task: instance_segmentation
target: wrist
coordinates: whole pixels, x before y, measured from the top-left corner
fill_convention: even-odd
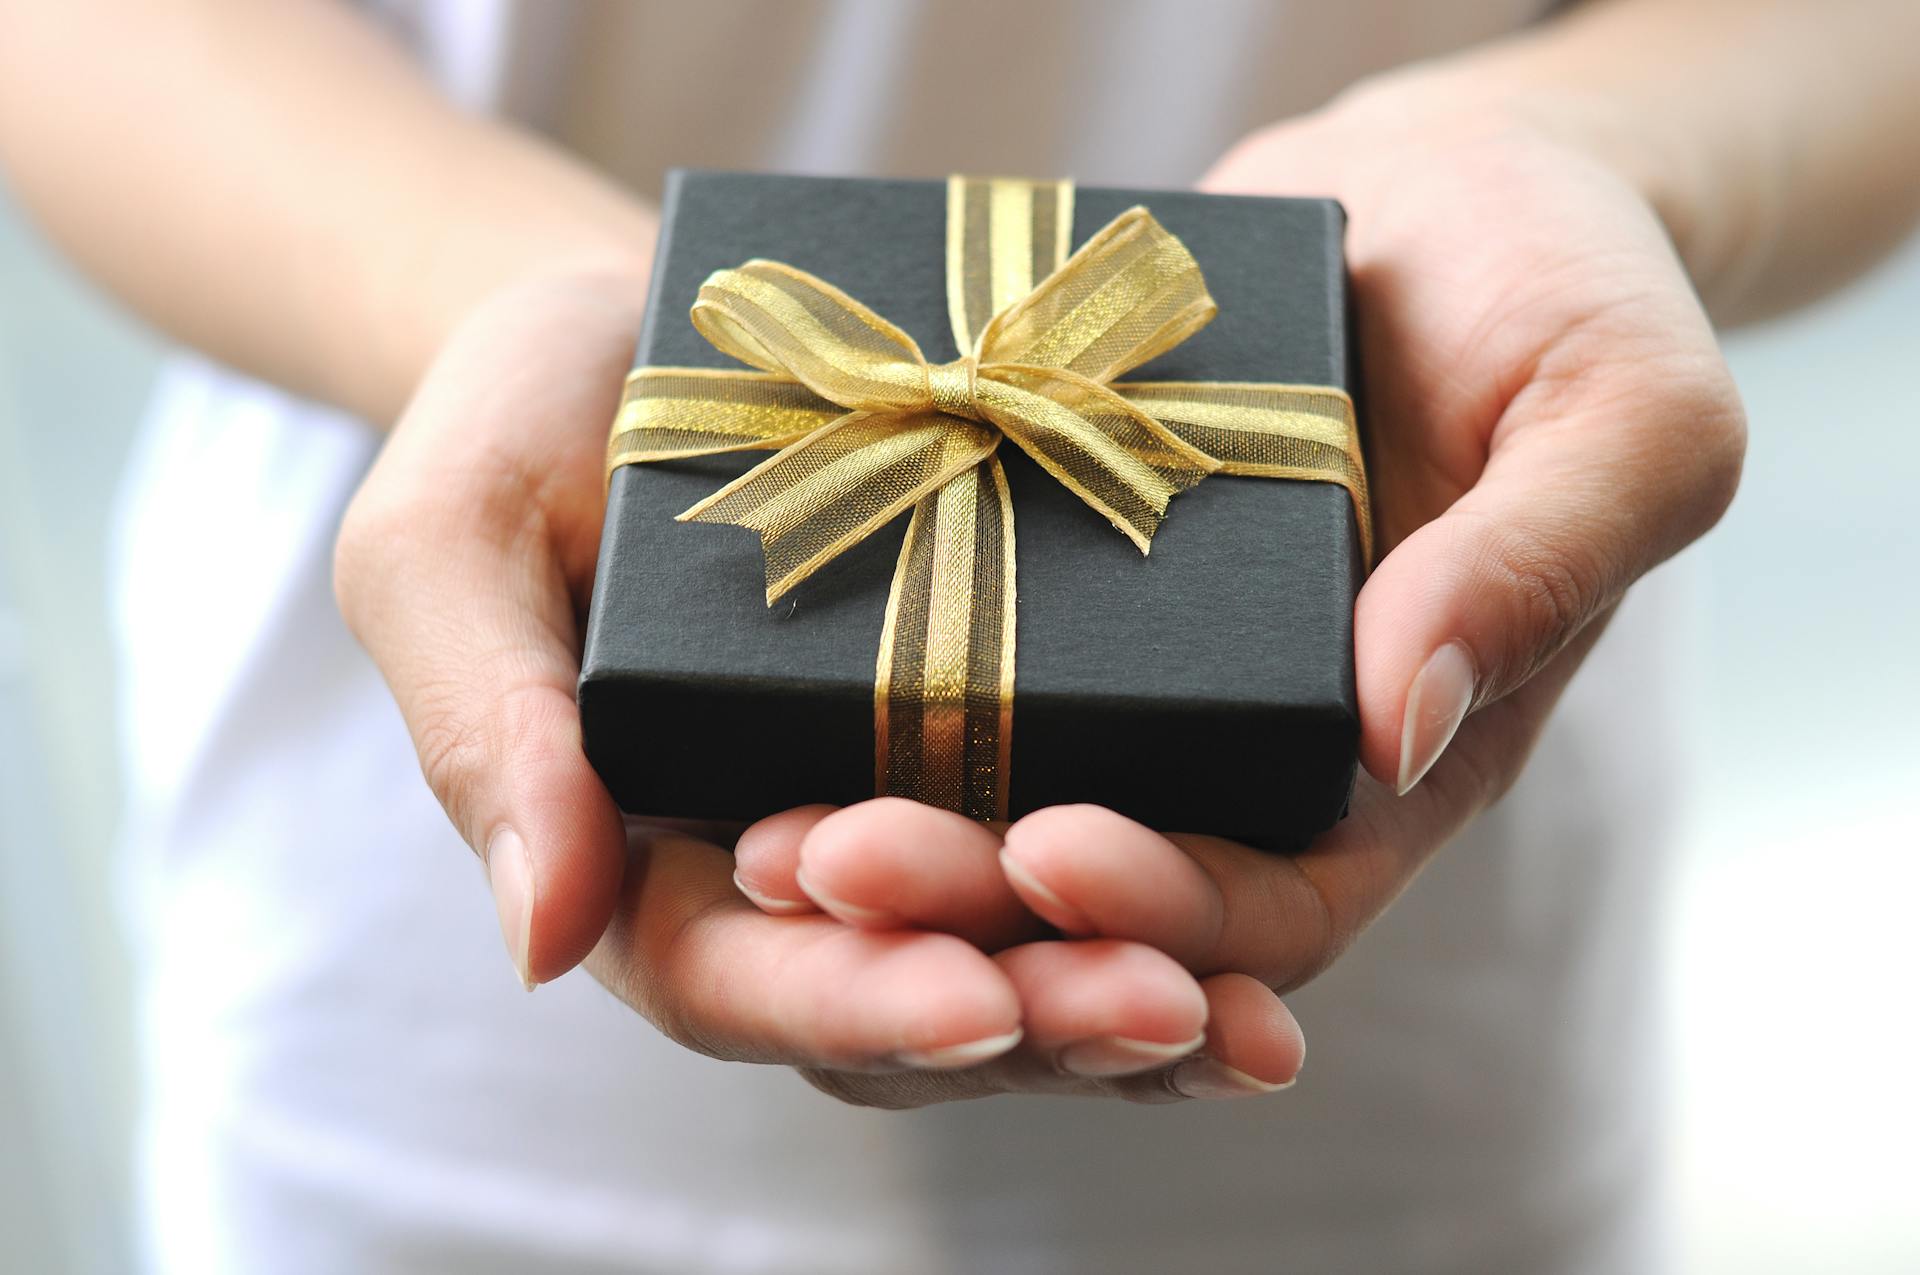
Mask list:
[[[324,326],[323,364],[336,379],[327,396],[382,427],[393,421],[454,331],[506,293],[538,290],[545,284],[592,278],[644,300],[657,232],[657,216],[650,206],[534,138],[492,123],[470,122],[443,143],[443,161],[423,192],[383,211],[389,222],[356,263],[361,285],[345,292],[346,311],[336,309]],[[322,299],[334,291],[323,277],[314,286]]]
[[[412,322],[379,328],[378,346],[333,361],[349,379],[331,397],[350,406],[375,425],[388,428],[404,408],[424,376],[459,332],[486,318],[560,293],[591,294],[631,312],[630,336],[635,335],[649,280],[652,244],[650,238],[632,250],[588,243],[558,245],[544,253],[527,244],[514,254],[470,261],[460,277],[423,283],[416,297],[419,305]]]
[[[1716,204],[1706,187],[1713,168],[1690,155],[1683,130],[1660,127],[1648,120],[1642,104],[1560,79],[1528,54],[1527,41],[1486,52],[1399,69],[1355,84],[1327,107],[1324,115],[1386,142],[1385,148],[1452,146],[1525,138],[1558,146],[1604,168],[1644,200],[1659,219],[1697,286],[1706,291],[1731,269],[1735,239],[1700,213]]]

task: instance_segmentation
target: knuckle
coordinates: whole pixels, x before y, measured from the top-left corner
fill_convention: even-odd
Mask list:
[[[696,1018],[682,1007],[662,997],[649,995],[634,1002],[642,1009],[642,1013],[668,1040],[689,1051],[720,1061],[742,1061],[735,1052],[726,1049],[698,1026]]]
[[[457,684],[441,682],[420,687],[415,691],[412,716],[416,750],[424,779],[447,812],[471,842],[484,832],[468,824],[475,792],[491,754],[490,735],[481,717],[468,711],[464,689]]]
[[[725,1043],[706,1012],[712,998],[699,994],[711,981],[701,979],[702,944],[698,937],[701,922],[721,906],[718,895],[681,894],[646,898],[624,893],[590,962],[595,977],[617,998],[651,1024],[664,1038],[687,1050],[724,1062],[765,1062],[773,1059]]]
[[[1523,611],[1523,618],[1534,632],[1555,635],[1570,634],[1582,624],[1592,605],[1591,600],[1598,591],[1597,581],[1568,557],[1532,546],[1510,553],[1503,561],[1513,592]]]
[[[408,694],[406,708],[423,777],[456,825],[477,848],[490,830],[479,826],[486,785],[502,778],[498,762],[505,756],[530,765],[571,740],[563,717],[572,702],[556,689],[522,680],[515,686],[516,673],[483,659],[460,676],[417,683]],[[497,695],[484,688],[503,684],[511,688]]]
[[[1491,531],[1486,557],[1491,575],[1504,599],[1508,632],[1525,636],[1525,641],[1506,645],[1502,658],[1508,666],[1482,670],[1494,688],[1510,688],[1532,676],[1600,610],[1616,585],[1596,548],[1543,537],[1526,528],[1509,527]]]
[[[1310,982],[1328,969],[1344,951],[1351,938],[1343,933],[1331,901],[1319,882],[1292,859],[1287,861],[1293,871],[1268,874],[1268,915],[1276,919],[1276,932],[1290,936],[1291,951],[1280,968],[1264,981],[1277,989],[1290,989]]]

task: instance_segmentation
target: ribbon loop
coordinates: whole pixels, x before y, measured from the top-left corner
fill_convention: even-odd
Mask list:
[[[995,316],[980,337],[981,364],[1018,363],[1064,369],[1103,383],[1169,350],[1210,322],[1217,312],[1197,263],[1185,246],[1142,207],[1134,207],[1114,219],[1022,299]]]
[[[785,449],[678,516],[678,520],[729,523],[759,532],[766,564],[766,599],[769,606],[828,562],[991,454],[1000,437],[993,430],[943,414],[925,412],[901,415],[850,413]]]
[[[925,410],[930,407],[926,361],[913,338],[859,302],[817,277],[777,262],[753,260],[736,269],[715,271],[702,286],[690,316],[697,329],[718,349],[765,371],[787,374],[825,398],[850,409],[878,413]]]

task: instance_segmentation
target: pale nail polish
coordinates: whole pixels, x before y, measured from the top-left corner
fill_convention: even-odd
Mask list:
[[[1108,1035],[1087,1038],[1068,1045],[1055,1058],[1060,1071],[1083,1077],[1101,1077],[1129,1074],[1165,1066],[1202,1048],[1205,1043],[1205,1034],[1201,1033],[1186,1042],[1163,1043]]]
[[[1068,904],[1003,848],[998,856],[1005,875],[1018,892],[1035,900],[1046,918],[1064,932],[1076,934],[1091,934],[1095,930],[1089,919],[1077,909]]]
[[[1172,1073],[1170,1083],[1174,1090],[1188,1097],[1198,1099],[1215,1099],[1244,1097],[1277,1092],[1292,1087],[1294,1080],[1278,1083],[1266,1082],[1212,1058],[1198,1058],[1180,1064]]]
[[[899,920],[892,912],[850,903],[822,891],[802,871],[796,870],[796,882],[807,895],[824,910],[851,924],[877,927],[896,926]]]
[[[1019,1043],[1023,1035],[1022,1029],[1016,1028],[1008,1033],[928,1050],[903,1050],[896,1054],[897,1060],[906,1066],[929,1069],[956,1069],[978,1064],[1005,1053]]]
[[[1453,640],[1434,652],[1411,683],[1404,714],[1397,791],[1402,796],[1412,789],[1440,758],[1469,710],[1474,692],[1475,674],[1471,653],[1463,642]]]
[[[750,887],[736,870],[733,876],[734,883],[739,891],[762,911],[774,915],[790,915],[811,912],[815,910],[810,902],[800,900],[782,899],[767,895]]]
[[[530,857],[523,839],[509,827],[501,827],[489,840],[487,850],[487,869],[503,937],[516,971],[527,990],[531,992],[536,985],[530,976],[529,957],[535,890]]]

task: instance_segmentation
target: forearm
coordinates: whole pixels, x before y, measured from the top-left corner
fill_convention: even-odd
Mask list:
[[[161,329],[236,366],[385,424],[393,420],[448,330],[481,298],[518,279],[546,270],[578,269],[630,273],[641,288],[654,233],[651,210],[538,140],[457,111],[357,13],[331,0],[180,0],[124,4],[103,0],[0,0],[0,161],[17,196],[81,267]]]
[[[1364,108],[1422,116],[1439,100],[1524,121],[1593,152],[1634,181],[1658,209],[1714,317],[1732,323],[1799,304],[1849,278],[1896,245],[1920,215],[1920,81],[1912,61],[1920,43],[1920,7],[1911,0],[1594,0],[1519,38],[1389,75],[1352,95]]]

